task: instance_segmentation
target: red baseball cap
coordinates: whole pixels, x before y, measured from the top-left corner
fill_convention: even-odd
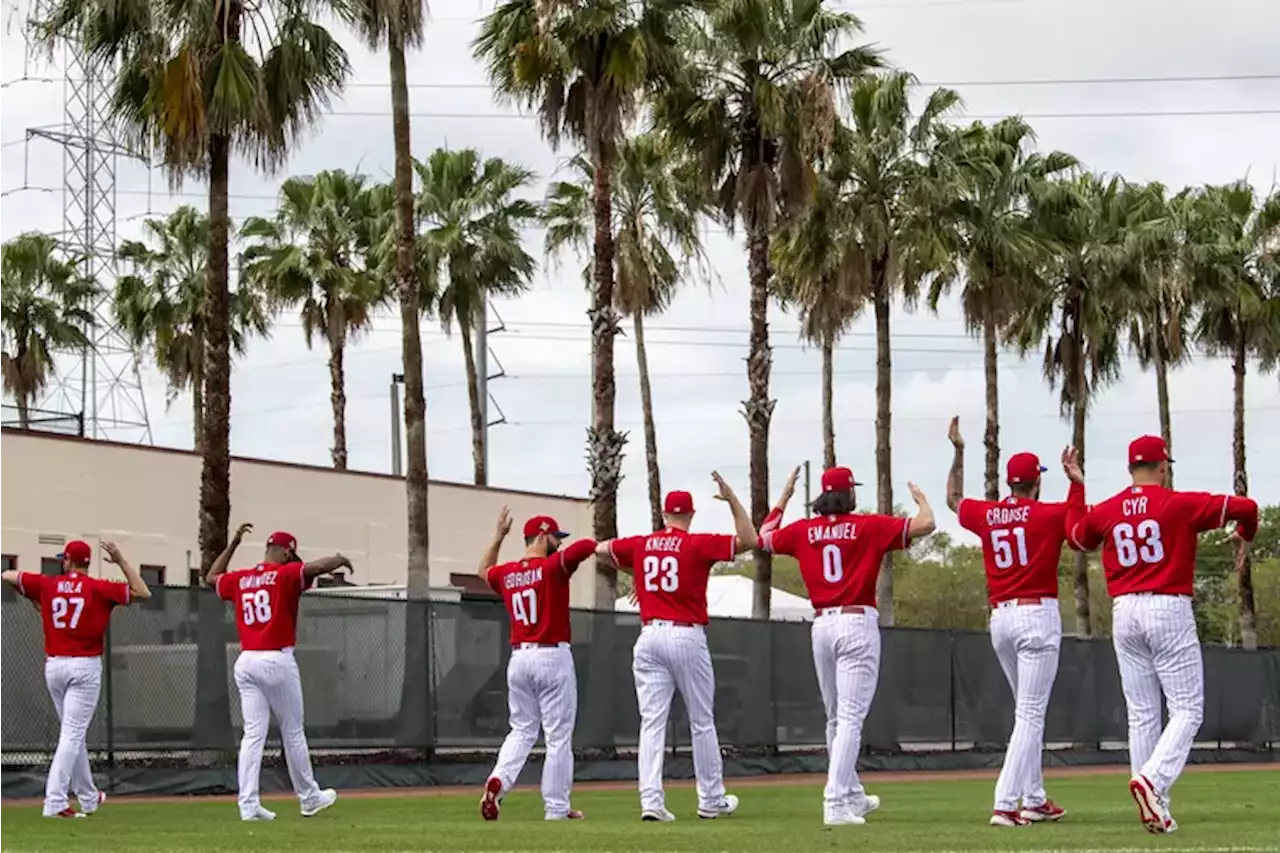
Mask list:
[[[297,540],[293,535],[287,532],[278,531],[271,534],[268,538],[266,544],[270,546],[274,545],[282,548],[290,552],[295,552],[297,547]]]
[[[74,540],[66,543],[62,552],[56,556],[58,560],[66,560],[76,564],[88,564],[91,560],[92,551],[90,546],[86,542],[78,540]]]
[[[837,491],[846,491],[862,484],[855,481],[853,473],[848,467],[839,466],[828,469],[823,472],[821,479],[822,492]]]
[[[1173,462],[1174,460],[1169,457],[1167,444],[1161,436],[1145,435],[1133,440],[1129,446],[1129,465],[1155,463],[1166,461]]]
[[[539,515],[531,518],[526,521],[523,528],[523,534],[526,539],[532,539],[543,534],[563,539],[570,535],[566,532],[562,531],[556,521],[550,516]]]
[[[1048,468],[1044,467],[1036,455],[1028,452],[1016,453],[1007,462],[1007,483],[1012,484],[1031,484]]]
[[[693,500],[690,492],[677,490],[669,492],[666,496],[664,502],[664,513],[671,515],[683,515],[692,513],[694,510]]]

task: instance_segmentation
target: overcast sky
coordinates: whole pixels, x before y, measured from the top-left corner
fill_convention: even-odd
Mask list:
[[[1071,152],[1090,168],[1177,186],[1249,178],[1265,192],[1280,164],[1280,66],[1275,50],[1280,8],[1273,0],[1181,0],[1176,14],[1157,0],[884,0],[842,5],[864,18],[867,39],[889,49],[889,58],[928,84],[955,85],[965,99],[969,116],[1028,115],[1043,147]],[[747,284],[743,241],[712,229],[706,247],[721,281],[712,288],[689,286],[648,335],[664,489],[689,488],[706,509],[699,527],[729,529],[728,512],[712,504],[709,471],[716,467],[745,495],[748,431],[738,412],[746,396]],[[508,423],[491,429],[491,479],[498,486],[585,496],[584,432],[590,413],[588,302],[575,261],[540,271],[528,296],[495,304],[506,330],[491,336],[492,351],[507,373],[490,388]],[[942,498],[951,451],[945,437],[947,419],[958,412],[970,441],[967,486],[981,490],[982,358],[951,301],[936,315],[898,311],[894,314],[894,496],[907,503],[906,481],[915,480],[933,498],[944,530],[957,527]],[[484,154],[517,161],[538,172],[537,196],[567,150],[555,153],[540,138],[535,122],[494,104],[468,46],[490,1],[436,0],[424,48],[410,59],[414,154],[423,158],[437,146],[476,147]],[[296,316],[279,321],[270,340],[255,340],[233,373],[233,452],[240,455],[327,465],[331,433],[326,353],[306,349]],[[280,175],[260,176],[241,162],[232,167],[232,217],[269,214],[282,177],[336,167],[389,180],[392,156],[386,62],[348,40],[356,83]],[[26,128],[62,123],[63,83],[26,80],[19,21],[5,31],[3,43],[3,196],[0,231],[5,239],[29,229],[59,230],[62,222],[62,151],[48,142],[21,143]],[[1231,373],[1228,363],[1203,359],[1172,374],[1171,387],[1179,487],[1223,491],[1231,489]],[[771,488],[775,494],[792,465],[821,458],[819,354],[798,344],[795,319],[772,309],[774,356]],[[400,369],[397,319],[387,316],[347,354],[348,436],[352,468],[386,472],[390,467],[388,379]],[[436,480],[467,481],[472,469],[460,342],[425,324],[430,473]],[[1127,360],[1123,379],[1099,398],[1088,429],[1088,487],[1098,498],[1124,484],[1126,443],[1137,434],[1157,431],[1154,378]],[[839,459],[874,489],[874,337],[866,318],[847,335],[837,355],[836,422]],[[1003,451],[1034,450],[1051,464],[1071,434],[1034,358],[1023,362],[1012,352],[1000,358]],[[1247,383],[1249,470],[1253,494],[1266,503],[1280,502],[1280,379],[1251,372]],[[617,339],[618,421],[631,435],[620,501],[621,533],[647,529],[642,432],[633,342],[629,335]],[[188,203],[204,208],[204,187],[190,182],[173,197],[162,175],[122,162],[118,178],[119,237],[135,236],[142,218]],[[190,447],[190,398],[182,396],[166,411],[163,378],[148,364],[142,377],[155,443]],[[1273,79],[1035,85],[1025,81],[1150,77],[1195,78],[1273,74]],[[1065,492],[1066,480],[1052,463],[1045,494]],[[62,69],[30,65],[29,76],[60,78]],[[541,258],[542,232],[529,232],[530,250]]]

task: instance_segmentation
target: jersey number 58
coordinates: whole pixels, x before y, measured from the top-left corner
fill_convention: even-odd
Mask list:
[[[267,589],[257,589],[259,590],[244,593],[241,598],[242,606],[243,625],[266,624],[271,621],[272,612],[270,594]]]

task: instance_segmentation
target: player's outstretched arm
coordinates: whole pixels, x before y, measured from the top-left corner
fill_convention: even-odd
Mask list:
[[[792,472],[784,486],[778,501],[763,521],[759,532],[762,539],[767,534],[772,532],[780,527],[787,505],[794,493],[795,486],[801,469],[798,465]]]
[[[718,472],[713,471],[712,476],[718,487],[717,499],[727,503],[731,511],[735,526],[735,554],[740,554],[757,547],[759,543],[759,534],[752,522],[750,515],[732,489]]]
[[[218,556],[203,579],[206,586],[214,587],[219,576],[227,571],[231,560],[236,550],[241,543],[245,534],[252,531],[253,525],[247,522],[240,524],[225,549]]]
[[[913,483],[908,482],[908,487],[913,500],[917,506],[917,514],[911,518],[908,528],[908,536],[913,539],[930,534],[936,529],[936,522],[932,508],[922,490]]]
[[[633,574],[633,567],[624,561],[618,559],[613,550],[613,544],[616,540],[611,539],[596,543],[595,556],[598,562],[605,566],[629,575]]]
[[[946,498],[948,507],[954,512],[958,512],[958,507],[963,498],[964,441],[959,430],[959,415],[952,417],[948,432],[948,437],[954,449],[953,460],[948,476]]]
[[[0,572],[0,580],[16,588],[20,587],[19,578],[19,572],[15,570],[9,570]]]
[[[138,571],[122,553],[116,543],[109,541],[104,541],[101,545],[107,561],[118,566],[127,579],[129,590],[129,602],[151,599],[153,594]]]
[[[306,580],[310,581],[321,575],[329,573],[341,568],[351,567],[352,563],[348,557],[339,553],[334,555],[303,563],[303,573]]]
[[[483,578],[487,576],[489,569],[496,565],[501,547],[512,526],[512,519],[509,507],[504,505],[501,509],[496,525],[494,538],[483,553],[476,573]]]

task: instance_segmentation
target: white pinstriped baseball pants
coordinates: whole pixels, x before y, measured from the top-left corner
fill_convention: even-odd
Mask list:
[[[993,610],[990,619],[991,642],[1015,698],[1015,721],[1001,772],[996,783],[994,809],[1002,811],[1041,806],[1047,800],[1043,781],[1042,756],[1046,712],[1058,668],[1062,629],[1057,599],[1044,599],[1037,604],[1002,603]]]
[[[1127,707],[1130,757],[1133,775],[1144,775],[1158,792],[1166,796],[1182,772],[1203,719],[1204,689],[1203,661],[1190,597],[1135,593],[1115,598],[1113,612],[1113,638]],[[1170,712],[1167,726],[1161,731],[1161,694]]]
[[[679,688],[689,716],[697,792],[700,807],[712,808],[724,798],[723,766],[714,717],[715,678],[704,629],[700,627],[682,627],[666,624],[651,624],[644,626],[633,649],[633,671],[641,720],[638,751],[638,777],[642,810],[660,810],[666,807],[662,782],[666,726],[674,691]]]
[[[545,737],[545,757],[541,786],[546,818],[562,818],[569,813],[574,762],[572,744],[577,708],[577,684],[571,649],[567,642],[555,647],[514,647],[507,669],[510,732],[504,740],[490,777],[498,777],[504,794],[514,786],[541,731]]]
[[[857,774],[856,765],[860,750],[863,724],[876,691],[880,658],[880,636],[876,609],[868,607],[861,613],[821,613],[815,618],[811,634],[815,667],[828,723],[826,733],[829,767],[823,802],[830,809],[856,804],[865,794]]]
[[[47,658],[45,668],[46,681],[60,724],[59,738],[48,774],[43,812],[48,817],[68,808],[70,792],[77,796],[83,813],[90,813],[98,807],[98,792],[94,784],[86,744],[87,732],[98,704],[101,682],[101,657],[60,656]]]

